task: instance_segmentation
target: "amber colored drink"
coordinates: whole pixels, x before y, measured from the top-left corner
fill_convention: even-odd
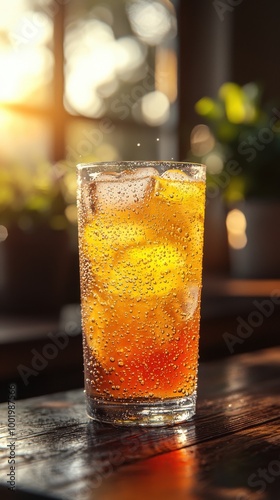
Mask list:
[[[158,162],[125,162],[98,166],[78,165],[79,180],[78,195],[79,219],[79,243],[86,393],[88,400],[88,413],[93,418],[117,423],[151,425],[162,425],[187,419],[194,413],[195,407],[198,361],[198,352],[205,194],[205,174],[203,166],[172,163]]]

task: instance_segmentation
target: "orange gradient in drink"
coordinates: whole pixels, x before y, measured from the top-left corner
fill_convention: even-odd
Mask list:
[[[94,398],[109,400],[150,400],[184,397],[195,393],[197,375],[204,212],[205,182],[190,179],[183,171],[167,170],[162,176],[153,168],[141,168],[134,171],[96,174],[92,181],[81,187],[79,210],[79,237],[86,390]]]

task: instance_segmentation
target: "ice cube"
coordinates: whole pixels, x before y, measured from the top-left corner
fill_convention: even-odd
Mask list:
[[[164,173],[163,176],[157,178],[155,184],[155,191],[157,198],[173,204],[175,203],[179,204],[182,208],[188,204],[192,203],[193,206],[195,200],[197,200],[197,206],[203,206],[201,198],[203,192],[200,184],[190,179],[188,175],[183,172],[176,170],[171,170]]]
[[[92,208],[103,210],[109,208],[113,208],[122,210],[144,200],[149,196],[153,189],[154,185],[154,179],[158,174],[156,169],[152,168],[140,168],[136,170],[127,170],[119,173],[113,172],[108,172],[100,173],[90,184],[90,193],[92,200]]]
[[[186,319],[191,318],[194,314],[197,308],[200,297],[200,288],[194,284],[190,285],[192,286],[189,286],[185,294],[184,301],[184,312],[186,315]]]
[[[169,170],[168,170],[161,175],[161,177],[166,179],[182,181],[188,180],[192,179],[186,173],[180,170],[176,169],[171,169]]]

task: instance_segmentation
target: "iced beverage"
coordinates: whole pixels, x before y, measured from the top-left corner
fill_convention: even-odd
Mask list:
[[[80,261],[82,315],[84,350],[85,380],[89,416],[95,419],[122,424],[153,425],[163,425],[183,421],[191,417],[195,412],[198,357],[205,191],[205,168],[199,165],[173,162],[115,162],[78,166],[79,251]]]

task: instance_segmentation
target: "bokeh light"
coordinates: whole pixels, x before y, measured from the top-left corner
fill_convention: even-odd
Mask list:
[[[0,225],[0,243],[6,240],[8,236],[8,231],[6,227],[2,225]]]
[[[170,104],[168,99],[166,95],[159,91],[155,91],[147,94],[142,98],[141,103],[141,108],[143,119],[148,125],[154,126],[158,126],[164,123],[168,119],[170,111]]]
[[[192,130],[190,139],[191,145],[191,150],[194,155],[198,156],[202,156],[208,153],[214,148],[215,144],[215,140],[213,135],[207,125],[200,124],[195,126]]]
[[[159,46],[156,50],[155,65],[155,88],[160,91],[164,93],[168,98],[171,103],[175,102],[177,95],[178,90],[177,75],[178,74],[177,67],[177,55],[175,50],[164,47]]]
[[[147,51],[145,46],[139,42],[136,38],[127,36],[120,38],[116,41],[116,60],[115,62],[116,70],[120,77],[127,81],[129,78],[129,76],[145,62]]]
[[[122,82],[136,81],[143,75],[147,52],[145,45],[133,36],[126,36],[116,39],[112,28],[103,21],[96,19],[90,19],[70,25],[66,31],[65,48],[66,61],[65,72],[66,76],[65,97],[66,108],[71,112],[97,118],[105,114],[106,108],[105,100],[117,92]]]
[[[75,224],[77,223],[77,208],[76,204],[70,204],[72,205],[68,205],[65,209],[65,215],[67,219],[70,223]]]
[[[223,158],[218,152],[214,151],[207,155],[207,156],[203,157],[202,162],[206,165],[208,173],[214,175],[221,173],[224,167],[224,163]]]
[[[247,225],[246,218],[244,214],[241,210],[237,209],[232,209],[228,214],[226,220],[226,226],[227,228],[229,245],[234,249],[241,249],[245,247],[247,243],[246,229]]]
[[[139,0],[134,0],[128,4],[127,9],[129,19],[133,30],[136,35],[141,39],[150,45],[156,45],[163,41],[168,36],[175,36],[176,32],[176,18],[173,11],[168,9],[161,3],[157,1]]]

